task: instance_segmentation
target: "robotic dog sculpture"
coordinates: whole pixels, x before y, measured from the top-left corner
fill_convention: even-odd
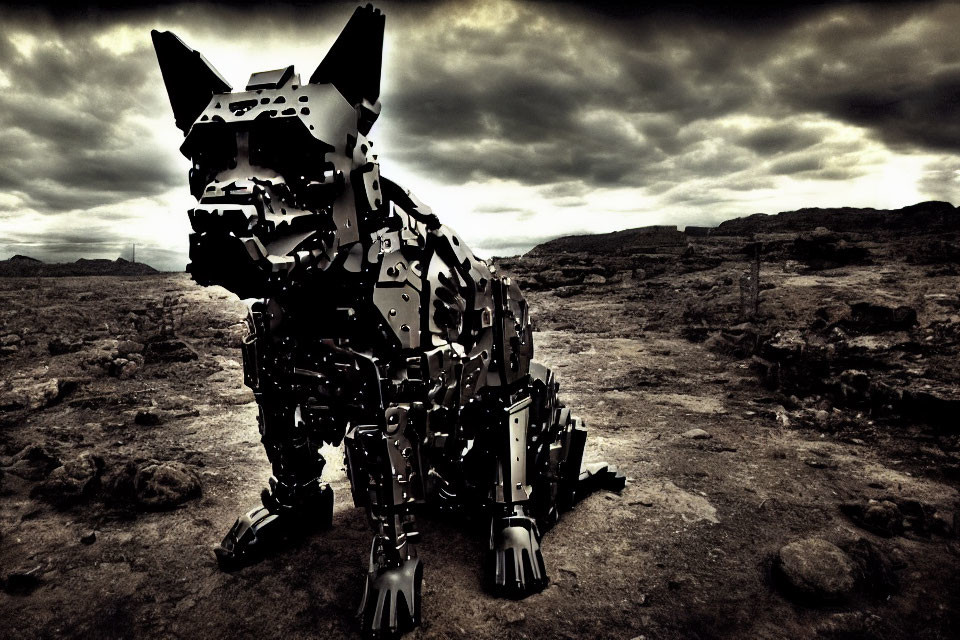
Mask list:
[[[419,624],[422,568],[415,549],[418,536],[413,513],[421,504],[451,510],[481,506],[490,514],[489,581],[494,592],[518,598],[540,590],[548,583],[539,537],[578,496],[599,485],[622,489],[625,479],[612,468],[599,464],[581,473],[586,431],[557,398],[558,386],[549,370],[535,363],[528,308],[515,281],[497,276],[416,197],[381,175],[368,133],[377,118],[384,16],[370,6],[358,8],[306,85],[291,67],[253,74],[243,92],[237,92],[195,51],[170,32],[151,32],[177,125],[186,135],[180,151],[193,162],[188,181],[199,205],[191,210],[190,273],[200,285],[220,284],[243,298],[252,298],[243,353],[245,383],[252,388],[259,406],[259,429],[273,472],[261,506],[240,517],[215,552],[223,568],[243,565],[290,528],[331,525],[334,493],[320,478],[325,461],[318,450],[323,443],[344,444],[355,506],[366,508],[374,533],[361,611],[367,635],[391,635]]]

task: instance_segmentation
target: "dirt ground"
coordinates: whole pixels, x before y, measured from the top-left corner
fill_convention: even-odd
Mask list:
[[[527,292],[537,326],[536,358],[557,371],[563,399],[588,423],[588,461],[607,460],[621,467],[629,481],[621,495],[599,491],[582,501],[545,535],[543,549],[552,584],[543,592],[521,601],[496,600],[482,590],[480,561],[488,533],[482,525],[426,519],[420,553],[425,565],[423,625],[410,638],[950,638],[960,629],[960,550],[953,521],[960,503],[957,474],[956,429],[860,419],[861,431],[810,428],[782,394],[763,387],[749,358],[721,353],[707,341],[692,341],[682,316],[693,300],[734,299],[745,257],[690,272],[615,279],[574,295],[552,290]],[[223,289],[198,287],[185,276],[0,279],[0,327],[9,348],[0,359],[0,470],[0,578],[0,635],[11,638],[94,637],[252,638],[357,637],[356,611],[370,535],[362,513],[353,508],[340,451],[325,452],[336,501],[333,529],[293,544],[256,565],[231,574],[219,572],[211,549],[241,512],[255,505],[270,468],[258,440],[252,394],[242,385],[238,344],[244,307]],[[868,296],[911,303],[920,278],[926,295],[958,296],[958,276],[929,277],[913,267],[854,266],[811,274],[770,264],[760,305],[777,321],[803,323],[825,298],[840,302]],[[827,604],[797,599],[782,587],[773,568],[780,547],[813,536],[833,542],[858,562],[857,587]],[[151,463],[175,462],[199,479],[202,493],[171,509],[156,511],[118,495],[128,467]],[[875,533],[840,507],[874,500],[919,505],[940,526]],[[96,457],[94,477],[66,504],[49,495],[50,473],[83,453]],[[705,430],[709,437],[684,437],[692,428]]]

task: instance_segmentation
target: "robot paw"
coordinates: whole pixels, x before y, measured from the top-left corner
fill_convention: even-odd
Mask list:
[[[261,559],[265,550],[280,538],[280,523],[276,514],[272,514],[264,507],[257,507],[238,518],[221,543],[213,548],[218,564],[222,570],[229,571],[241,568]]]
[[[488,560],[488,582],[490,589],[495,595],[518,599],[542,591],[547,585],[549,581],[539,543],[539,535],[534,519],[524,516],[494,518],[491,524],[490,554]]]
[[[265,506],[252,509],[238,518],[221,543],[213,548],[221,570],[232,571],[254,563],[262,559],[266,553],[277,548],[286,540],[293,536],[328,527],[332,524],[333,500],[333,491],[328,485],[315,496],[314,500],[295,509],[273,504],[269,492],[265,492],[264,501]]]
[[[320,485],[310,485],[307,491],[299,490],[294,499],[288,495],[286,489],[279,486],[275,479],[271,478],[271,490],[264,489],[261,494],[262,505],[271,513],[276,514],[284,520],[284,526],[293,530],[298,529],[305,532],[329,528],[332,524],[334,500],[333,490],[328,484]]]
[[[397,638],[420,624],[421,608],[422,564],[418,558],[410,558],[397,567],[382,570],[374,577],[368,574],[363,598],[358,615],[361,619],[364,636],[372,639]]]

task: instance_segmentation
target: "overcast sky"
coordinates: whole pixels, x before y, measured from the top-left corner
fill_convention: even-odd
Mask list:
[[[579,232],[601,232],[651,224],[712,225],[730,217],[811,206],[868,206],[892,209],[932,198],[960,203],[960,6],[954,3],[820,3],[788,7],[774,2],[730,13],[682,0],[662,9],[627,10],[610,3],[376,3],[387,14],[381,117],[370,134],[379,147],[382,172],[415,192],[483,256],[517,254],[548,238]],[[241,91],[250,73],[293,64],[306,81],[357,5],[303,3],[285,6],[165,4],[131,10],[116,6],[74,6],[68,15],[48,9],[0,5],[0,260],[18,253],[53,261],[125,255],[136,242],[137,258],[162,269],[181,270],[187,261],[188,170],[150,40],[150,29],[173,30]]]

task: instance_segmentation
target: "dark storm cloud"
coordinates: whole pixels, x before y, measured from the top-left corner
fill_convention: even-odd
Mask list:
[[[778,124],[761,128],[747,132],[738,140],[739,144],[763,156],[810,147],[822,141],[824,135],[823,131],[804,130],[788,124]]]
[[[390,116],[388,143],[402,154],[404,163],[441,174],[445,180],[496,178],[515,179],[527,184],[546,184],[577,179],[594,186],[644,186],[668,169],[661,164],[671,155],[681,154],[703,138],[685,139],[680,135],[685,124],[706,118],[717,118],[743,108],[750,101],[749,78],[741,70],[717,73],[718,64],[707,56],[688,56],[684,62],[673,61],[671,47],[688,45],[667,39],[650,40],[634,46],[599,31],[597,26],[566,23],[554,16],[547,18],[522,4],[523,15],[509,20],[492,33],[480,32],[468,22],[444,26],[442,30],[418,34],[416,51],[402,53],[393,71],[401,77],[393,86],[403,89],[383,96],[385,117]]]
[[[597,189],[621,187],[674,202],[728,204],[735,194],[774,187],[780,180],[843,180],[864,174],[867,153],[878,143],[906,153],[960,150],[960,50],[955,45],[960,7],[935,3],[725,3],[681,2],[667,3],[406,3],[385,5],[389,57],[385,58],[382,119],[372,131],[386,162],[445,184],[505,180],[536,187],[539,195],[559,207],[583,207]],[[169,107],[147,33],[160,22],[217,40],[265,47],[293,42],[309,47],[332,39],[352,10],[354,3],[266,5],[257,2],[197,6],[163,2],[132,7],[112,2],[71,6],[67,14],[36,8],[11,9],[0,37],[0,103],[0,193],[20,197],[20,204],[0,197],[0,213],[26,207],[45,213],[81,210],[187,188],[171,141],[157,142],[152,127],[171,126]],[[97,43],[96,37],[121,23],[144,36],[124,52]],[[940,193],[956,186],[948,170],[931,169],[923,184]],[[37,38],[28,56],[12,38],[15,32],[29,32]],[[489,215],[530,211],[529,203],[507,203]],[[867,134],[837,135],[843,124],[863,128]],[[215,63],[222,52],[205,47],[203,53]]]
[[[771,71],[770,79],[779,98],[792,108],[821,112],[849,123],[868,128],[889,145],[906,149],[922,148],[955,151],[960,150],[960,121],[955,117],[960,104],[960,50],[956,46],[957,30],[960,23],[960,5],[921,5],[883,12],[869,11],[867,7],[855,7],[843,13],[823,17],[814,27],[799,31],[794,41],[795,49],[785,55],[784,63]]]
[[[794,3],[785,9],[750,10],[746,4],[722,18],[701,3],[689,3],[693,13],[660,7],[653,11],[614,11],[615,21],[576,5],[567,14],[548,5],[520,5],[518,13],[489,32],[468,21],[450,21],[439,30],[417,30],[416,46],[402,49],[391,71],[400,78],[383,100],[387,143],[403,162],[450,182],[496,178],[543,186],[578,179],[590,187],[663,187],[662,181],[678,183],[707,175],[720,176],[766,166],[772,174],[837,179],[859,173],[825,165],[819,158],[849,151],[848,144],[829,140],[830,129],[810,126],[792,116],[805,114],[862,127],[875,138],[905,150],[960,149],[960,121],[954,116],[960,106],[960,50],[953,45],[960,19],[957,7],[928,3],[878,3],[871,5],[840,3]],[[724,119],[744,114],[756,117],[759,123],[747,128],[731,127]],[[726,150],[705,155],[703,142],[714,141]],[[816,155],[794,156],[788,154],[815,149]]]
[[[35,34],[29,52],[21,52],[11,40],[11,32],[0,33],[0,67],[9,86],[0,91],[0,150],[5,158],[0,172],[0,185],[9,193],[19,196],[26,207],[53,213],[113,203],[134,196],[147,196],[162,193],[183,180],[179,169],[144,147],[151,131],[142,116],[160,112],[162,107],[154,85],[157,79],[146,40],[132,51],[120,54],[98,45],[89,31],[61,31],[49,25]]]
[[[747,166],[750,159],[733,155],[706,159],[696,156],[696,145],[706,139],[707,131],[698,136],[684,135],[684,125],[737,112],[751,105],[755,81],[735,61],[744,54],[741,48],[715,34],[694,33],[689,40],[677,34],[647,32],[648,38],[633,40],[602,32],[597,24],[565,23],[556,14],[545,17],[523,5],[523,14],[482,37],[468,21],[418,36],[418,47],[395,67],[402,93],[384,95],[384,113],[397,120],[389,128],[388,142],[406,164],[441,175],[447,181],[493,178],[512,179],[529,184],[547,184],[577,180],[592,186],[644,187],[672,175],[678,182],[699,171],[734,172]],[[780,143],[789,147],[817,142],[807,133],[789,131],[783,125],[775,138],[746,140],[755,147]],[[450,47],[464,64],[450,64]]]

